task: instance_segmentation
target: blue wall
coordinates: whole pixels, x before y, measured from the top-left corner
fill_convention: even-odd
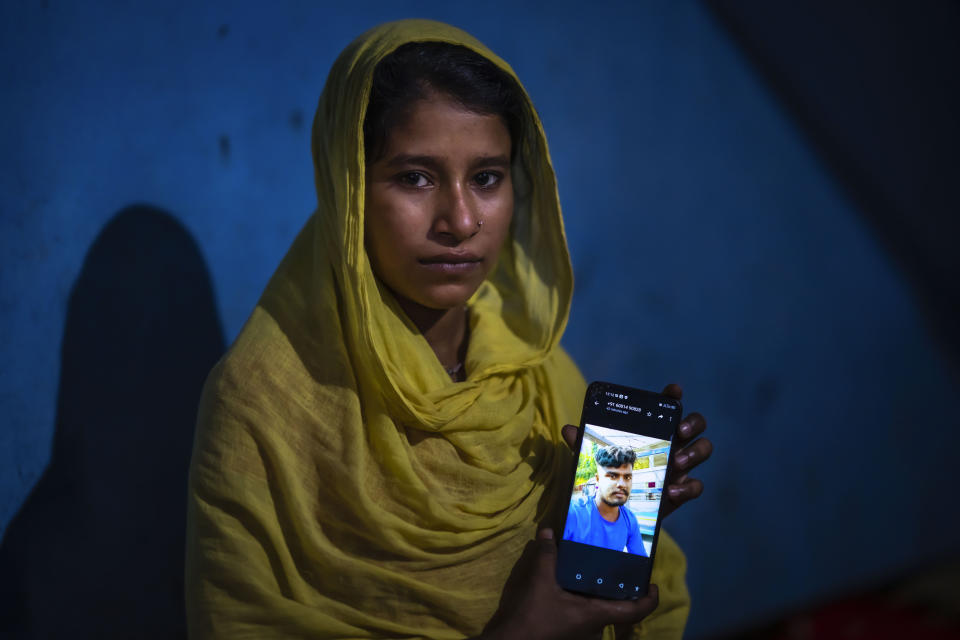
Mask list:
[[[199,262],[194,272],[170,276],[165,286],[210,279],[215,307],[203,316],[219,328],[203,344],[218,345],[236,335],[275,266],[314,206],[308,127],[332,59],[352,38],[375,23],[403,17],[428,17],[451,22],[473,33],[515,66],[543,117],[556,166],[577,280],[574,307],[565,342],[589,379],[602,378],[655,389],[672,380],[684,384],[686,408],[706,414],[717,453],[702,472],[707,493],[667,523],[688,553],[693,596],[692,637],[735,628],[780,611],[866,584],[960,549],[960,528],[949,491],[958,388],[924,323],[908,283],[723,30],[700,5],[689,3],[604,3],[586,12],[582,3],[519,4],[364,3],[363,10],[301,2],[261,4],[6,2],[0,10],[0,144],[6,152],[0,179],[0,434],[0,532],[12,521],[49,465],[65,396],[68,304],[97,238],[120,211],[138,220]],[[109,327],[123,317],[102,292],[86,301]],[[108,414],[118,382],[86,391],[101,395],[104,409],[76,423]],[[126,429],[164,429],[132,414]],[[113,236],[120,245],[145,241],[138,232]],[[155,340],[159,320],[147,318],[143,338]],[[183,327],[182,340],[196,340],[195,328]],[[127,364],[136,369],[137,351],[131,347]],[[82,382],[84,366],[70,367]]]

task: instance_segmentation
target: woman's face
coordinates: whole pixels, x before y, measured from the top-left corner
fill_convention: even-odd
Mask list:
[[[501,116],[472,113],[442,94],[434,93],[414,104],[406,120],[389,131],[382,157],[366,166],[365,232],[366,249],[376,275],[399,297],[432,309],[449,309],[465,303],[488,275],[508,233],[514,203],[510,169],[511,137]]]

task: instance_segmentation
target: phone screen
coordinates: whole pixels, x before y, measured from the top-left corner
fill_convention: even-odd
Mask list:
[[[659,533],[661,500],[676,426],[682,415],[682,407],[677,400],[659,394],[608,383],[594,382],[588,387],[582,414],[576,466],[563,532],[559,544],[557,571],[558,584],[569,590],[618,599],[635,598],[646,594]]]

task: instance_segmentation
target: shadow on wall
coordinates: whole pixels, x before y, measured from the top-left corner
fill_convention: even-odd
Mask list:
[[[135,205],[123,209],[108,223],[90,249],[69,300],[63,340],[55,436],[49,467],[7,530],[0,552],[0,636],[92,638],[182,638],[186,636],[183,608],[183,567],[187,471],[198,402],[204,378],[224,350],[224,340],[215,308],[209,273],[198,247],[186,229],[170,214],[149,206]]]

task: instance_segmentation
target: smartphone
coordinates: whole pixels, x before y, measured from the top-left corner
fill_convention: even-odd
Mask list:
[[[646,595],[654,560],[661,519],[661,499],[672,458],[674,434],[682,415],[682,406],[677,400],[660,394],[603,382],[592,382],[586,391],[576,449],[577,455],[563,531],[558,544],[557,580],[561,587],[572,591],[614,599],[630,599]]]

